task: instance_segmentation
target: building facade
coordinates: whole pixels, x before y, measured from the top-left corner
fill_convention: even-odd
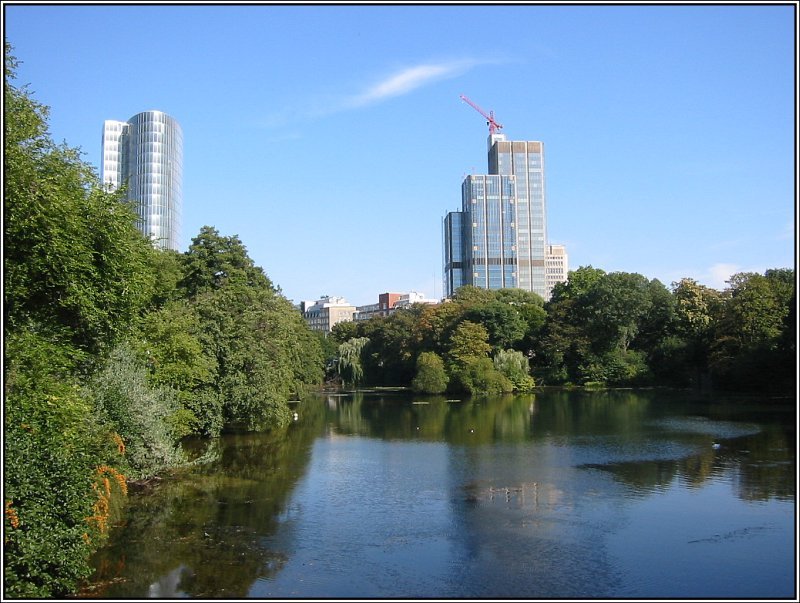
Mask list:
[[[324,332],[329,333],[334,325],[340,322],[352,321],[356,310],[356,307],[348,303],[344,298],[335,296],[325,296],[315,302],[300,302],[301,310],[306,321],[311,329]]]
[[[553,288],[558,282],[567,282],[569,269],[568,262],[568,256],[564,245],[555,245],[548,245],[546,264],[546,272],[547,294],[545,299],[549,300],[552,295]]]
[[[469,285],[490,289],[519,288],[536,293],[548,300],[552,287],[547,278],[548,251],[544,162],[544,144],[539,141],[508,141],[503,134],[493,133],[488,138],[488,175],[467,175],[462,185],[462,211],[447,213],[443,222],[444,254],[444,291],[446,297],[451,297],[460,286]]]
[[[514,175],[516,180],[515,219],[517,279],[516,287],[537,293],[546,299],[547,293],[545,271],[547,239],[544,170],[544,152],[543,143],[538,141],[506,141],[504,135],[495,135],[490,138],[490,147],[488,160],[489,174]]]
[[[137,114],[126,122],[108,120],[104,122],[102,145],[103,162],[102,177],[105,189],[112,191],[126,186],[125,199],[133,207],[138,217],[137,224],[140,231],[151,239],[157,248],[179,250],[180,244],[182,209],[182,185],[183,135],[181,127],[175,119],[160,111],[148,111]]]
[[[373,304],[356,307],[356,311],[353,318],[356,321],[368,320],[374,317],[384,317],[389,315],[396,310],[409,307],[413,304],[437,304],[437,300],[426,298],[423,294],[413,291],[406,293],[385,293],[379,294],[379,300],[377,304]]]

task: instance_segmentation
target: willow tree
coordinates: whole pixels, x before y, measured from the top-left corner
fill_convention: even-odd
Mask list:
[[[353,338],[340,344],[337,362],[337,372],[344,382],[356,386],[362,381],[364,374],[362,359],[362,353],[365,347],[369,342],[369,338],[363,337]]]

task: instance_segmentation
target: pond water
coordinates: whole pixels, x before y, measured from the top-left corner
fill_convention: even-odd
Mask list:
[[[530,395],[467,400],[414,396],[404,392],[374,391],[314,397],[295,404],[299,419],[282,434],[225,435],[212,445],[217,458],[130,495],[123,522],[113,528],[109,544],[95,556],[96,576],[81,596],[111,598],[175,597],[226,598],[779,598],[796,596],[795,522],[796,428],[795,401],[763,398],[723,398],[657,390],[592,392],[553,390]]]

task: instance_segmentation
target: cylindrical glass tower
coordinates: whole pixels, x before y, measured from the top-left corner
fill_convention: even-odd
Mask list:
[[[153,241],[154,245],[163,249],[179,250],[182,209],[182,175],[183,141],[182,129],[175,119],[160,111],[148,111],[137,114],[126,122],[107,121],[104,127],[103,148],[104,160],[103,181],[111,189],[127,184],[126,199],[133,205],[138,216],[138,228]]]

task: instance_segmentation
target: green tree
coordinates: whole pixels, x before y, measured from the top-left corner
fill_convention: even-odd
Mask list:
[[[457,392],[464,392],[473,395],[495,395],[512,392],[514,388],[513,384],[506,376],[496,369],[491,359],[486,357],[471,356],[451,367],[452,372],[449,390]]]
[[[522,392],[528,392],[534,389],[536,383],[530,373],[528,358],[521,351],[508,349],[497,351],[493,359],[494,365],[497,370],[508,378],[513,385],[515,391]]]
[[[786,353],[784,331],[790,323],[787,319],[793,309],[792,304],[795,298],[793,271],[786,269],[766,271],[764,275],[752,273],[738,273],[731,277],[715,332],[715,338],[711,348],[709,364],[716,383],[722,386],[737,389],[773,389],[786,390],[794,383],[795,357]]]
[[[416,366],[417,371],[412,383],[412,389],[417,392],[433,394],[438,394],[446,391],[449,379],[442,358],[433,352],[422,352],[417,359]]]
[[[204,226],[193,240],[184,258],[184,277],[179,283],[189,298],[204,292],[218,289],[228,284],[235,284],[262,289],[274,290],[272,283],[260,267],[256,266],[247,253],[247,249],[237,235],[223,236],[212,226]]]
[[[23,329],[5,337],[4,422],[4,492],[5,514],[4,543],[4,595],[13,598],[40,598],[63,597],[75,591],[79,582],[91,575],[90,554],[105,541],[111,510],[109,506],[101,507],[98,495],[99,469],[104,466],[118,466],[122,459],[112,439],[113,434],[96,420],[90,401],[84,396],[77,378],[71,352],[65,345],[52,343],[37,333]],[[111,479],[113,490],[103,500],[108,503],[123,497],[117,484]]]
[[[486,304],[476,305],[465,312],[464,317],[467,321],[482,325],[487,331],[489,344],[495,349],[509,348],[520,342],[527,332],[527,325],[518,311],[509,304],[494,300]]]
[[[339,354],[337,362],[337,371],[344,382],[356,386],[361,382],[364,374],[362,358],[362,353],[365,347],[369,343],[369,339],[365,337],[351,339],[339,345]]]
[[[145,315],[140,337],[135,344],[140,357],[144,358],[150,375],[150,383],[155,386],[172,388],[180,402],[183,412],[175,414],[175,421],[180,419],[184,426],[181,432],[208,435],[217,435],[222,427],[221,403],[217,398],[216,382],[217,368],[216,358],[203,345],[200,338],[201,329],[200,318],[196,307],[185,300],[175,300]]]
[[[124,497],[125,478],[117,469],[124,462],[110,427],[98,419],[82,382],[85,374],[114,343],[131,333],[152,295],[153,274],[149,264],[154,250],[135,228],[135,217],[117,195],[104,194],[93,168],[81,160],[79,151],[53,142],[47,129],[48,108],[34,101],[26,88],[15,87],[17,61],[6,43],[4,94],[4,313],[5,366],[4,483],[5,505],[4,594],[13,597],[58,597],[73,593],[78,581],[92,572],[87,558],[104,540],[114,501]]]
[[[484,326],[467,320],[465,320],[458,325],[450,338],[448,353],[449,358],[454,362],[459,363],[464,363],[473,358],[482,358],[487,356],[491,350],[491,346],[488,342],[488,332]]]
[[[668,368],[675,381],[699,384],[703,383],[708,372],[710,351],[719,317],[723,304],[723,296],[719,291],[705,286],[690,278],[685,278],[672,284],[672,293],[675,305],[674,334],[670,340],[664,342],[661,349],[657,350],[656,366]]]
[[[31,98],[26,90],[13,86],[17,64],[6,45],[4,173],[4,268],[5,314],[8,328],[13,329],[32,323],[84,351],[96,351],[130,330],[144,305],[152,296],[153,276],[147,265],[154,249],[135,228],[135,217],[119,196],[103,192],[93,168],[81,160],[78,151],[51,141],[47,125],[48,109]]]
[[[95,412],[120,436],[125,447],[125,459],[130,477],[139,478],[151,477],[166,469],[186,461],[178,443],[181,434],[173,429],[175,415],[181,410],[174,392],[167,388],[152,387],[147,381],[147,368],[128,344],[119,344],[112,351],[105,365],[92,378],[87,388],[87,397],[93,400]]]

